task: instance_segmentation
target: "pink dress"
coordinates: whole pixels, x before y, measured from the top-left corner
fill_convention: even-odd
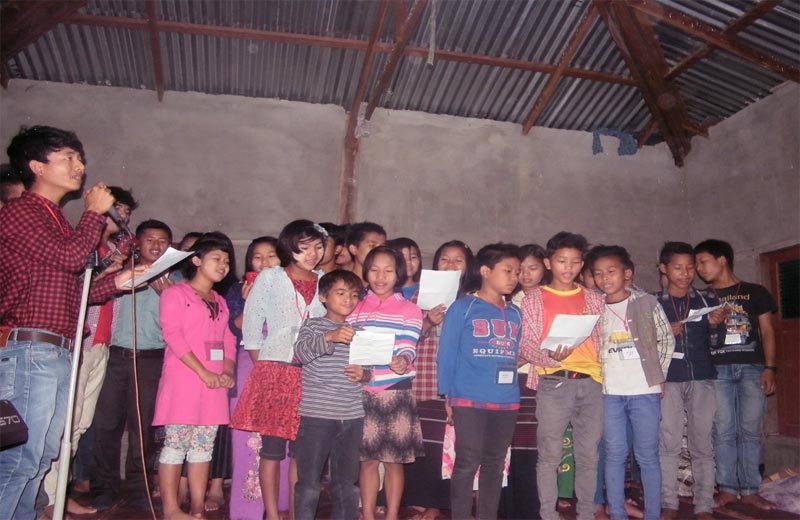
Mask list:
[[[225,359],[236,361],[235,339],[228,326],[228,310],[225,299],[213,292],[219,311],[213,320],[209,308],[188,284],[180,283],[166,289],[160,296],[160,322],[166,346],[163,368],[158,390],[153,425],[177,424],[196,425],[223,425],[229,422],[228,388],[209,389],[196,373],[179,359],[191,351],[209,371],[220,374],[225,361],[215,359],[213,353],[221,348]]]

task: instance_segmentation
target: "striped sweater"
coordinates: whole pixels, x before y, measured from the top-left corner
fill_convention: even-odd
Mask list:
[[[302,377],[302,396],[299,408],[299,416],[339,420],[357,419],[364,416],[362,401],[362,383],[349,381],[344,374],[345,367],[348,363],[350,348],[348,344],[326,342],[324,336],[329,331],[336,329],[345,324],[334,322],[324,317],[307,319],[300,329],[294,347],[294,355],[303,364]]]
[[[378,328],[386,330],[395,334],[395,346],[393,355],[407,357],[408,365],[405,374],[397,374],[390,369],[388,365],[375,366],[373,370],[373,380],[363,388],[369,392],[377,392],[391,388],[404,382],[410,389],[410,383],[416,374],[413,362],[416,357],[416,347],[422,327],[422,313],[418,306],[405,299],[401,293],[395,293],[387,299],[382,301],[370,290],[365,297],[357,306],[348,318],[348,322],[352,325],[363,328]]]

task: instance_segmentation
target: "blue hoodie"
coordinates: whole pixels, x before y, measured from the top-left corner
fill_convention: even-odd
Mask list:
[[[509,303],[502,309],[471,294],[455,301],[447,311],[442,328],[437,359],[438,365],[438,393],[447,395],[451,403],[486,408],[512,409],[518,406],[520,397],[516,373],[516,368],[521,330],[521,314],[518,307]]]

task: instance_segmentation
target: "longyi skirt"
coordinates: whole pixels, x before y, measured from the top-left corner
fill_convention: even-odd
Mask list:
[[[386,390],[376,393],[364,392],[364,405],[365,413],[363,433],[360,455],[360,460],[375,460],[391,463],[409,463],[425,455],[421,427],[414,398],[410,389]]]
[[[292,440],[296,438],[299,425],[298,409],[301,397],[301,378],[302,368],[286,363],[270,361],[258,361],[252,370],[238,401],[230,422],[230,427],[241,430],[257,432],[262,435],[267,435]]]

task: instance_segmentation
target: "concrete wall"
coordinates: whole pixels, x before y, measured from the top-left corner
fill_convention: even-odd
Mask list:
[[[655,258],[664,238],[686,238],[688,229],[682,172],[675,167],[665,146],[647,147],[637,155],[620,157],[616,152],[619,142],[616,138],[603,138],[604,154],[592,155],[592,133],[536,128],[527,136],[523,136],[519,125],[412,112],[377,111],[368,127],[371,134],[362,141],[358,167],[359,188],[358,213],[389,224],[392,234],[412,236],[429,253],[446,240],[458,237],[476,249],[489,241],[537,242],[543,245],[552,234],[564,230],[582,233],[593,243],[621,244],[629,248],[639,268],[637,281],[647,287],[656,287]]]
[[[758,255],[800,242],[800,85],[788,83],[778,88],[774,94],[736,114],[710,129],[709,139],[695,138],[692,143],[693,149],[686,160],[687,198],[692,243],[708,238],[718,238],[731,242],[735,251],[735,269],[740,278],[762,282]]]
[[[359,194],[356,215],[385,224],[391,236],[407,235],[417,239],[429,256],[442,241],[460,237],[476,249],[489,241],[542,242],[561,229],[584,233],[592,242],[620,243],[630,248],[639,267],[639,282],[646,287],[655,286],[654,259],[660,244],[666,238],[688,238],[688,218],[685,210],[684,173],[673,166],[665,146],[649,147],[634,156],[618,157],[616,138],[603,138],[605,153],[593,156],[590,133],[537,128],[524,137],[518,125],[419,113],[378,111],[368,125],[371,135],[363,139],[357,170]],[[336,221],[346,113],[339,107],[239,97],[168,92],[161,104],[152,91],[13,80],[8,89],[0,92],[0,138],[5,146],[21,125],[47,124],[75,130],[87,147],[89,180],[131,187],[142,203],[133,220],[157,217],[172,225],[177,236],[189,230],[220,229],[244,244],[257,235],[277,232],[289,220],[300,217]],[[67,204],[67,214],[76,219],[82,207],[77,201]]]
[[[0,91],[0,139],[5,147],[21,125],[46,124],[76,131],[86,149],[88,183],[100,181],[132,188],[141,205],[134,217],[134,222],[154,217],[171,225],[177,239],[189,230],[224,230],[233,238],[247,242],[258,235],[278,233],[283,225],[293,219],[310,216],[320,220],[336,219],[345,115],[340,107],[231,96],[217,96],[194,93],[168,93],[160,104],[152,91],[12,80],[7,91]],[[75,219],[83,208],[81,203],[73,202],[66,205],[67,212]]]

